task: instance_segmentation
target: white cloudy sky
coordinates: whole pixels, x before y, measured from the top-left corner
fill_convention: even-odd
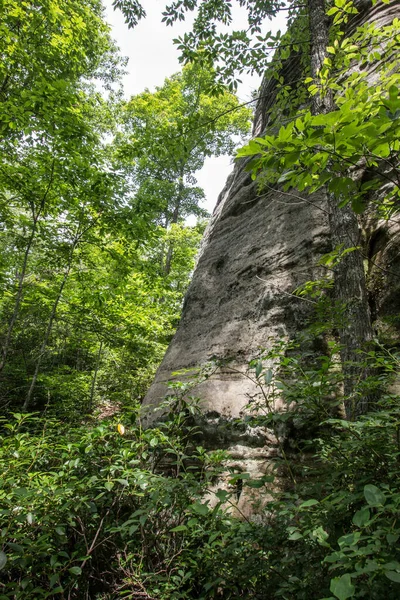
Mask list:
[[[112,10],[112,0],[103,0],[106,10],[106,19],[112,27],[112,34],[123,54],[129,58],[127,70],[128,74],[124,80],[124,88],[126,97],[140,93],[146,88],[153,89],[157,86],[161,86],[165,78],[180,70],[181,66],[178,60],[178,52],[173,43],[173,39],[184,33],[189,27],[188,22],[178,23],[171,27],[167,27],[161,20],[162,10],[167,0],[144,0],[143,2],[147,15],[146,19],[142,20],[134,30],[129,30],[120,11]],[[205,208],[212,212],[219,194],[232,167],[230,156],[208,159],[202,171],[196,174],[200,186],[205,190],[206,198]],[[241,77],[243,83],[239,89],[238,95],[243,102],[249,100],[251,91],[259,86],[259,77]],[[242,28],[241,22],[244,15],[239,8],[235,16],[235,28]],[[273,29],[282,28],[283,24],[278,22]],[[270,22],[267,29],[271,29]]]

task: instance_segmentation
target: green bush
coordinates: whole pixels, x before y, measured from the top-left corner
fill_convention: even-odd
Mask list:
[[[287,483],[285,492],[274,492],[273,475],[253,481],[247,474],[232,474],[232,486],[239,476],[243,484],[273,498],[254,522],[233,517],[229,510],[235,495],[221,489],[216,493],[216,507],[204,499],[224,468],[224,452],[207,452],[196,444],[196,405],[177,397],[171,398],[169,416],[157,429],[143,430],[135,412],[99,422],[84,422],[77,426],[35,414],[15,414],[9,419],[3,419],[0,453],[0,524],[2,547],[0,554],[0,600],[39,600],[43,598],[111,600],[117,598],[145,597],[160,600],[254,599],[343,600],[350,598],[397,600],[400,580],[399,524],[400,506],[400,407],[397,395],[382,394],[373,411],[353,422],[341,419],[337,389],[341,379],[331,356],[296,355],[296,348],[281,347],[251,364],[249,374],[263,390],[264,398],[251,418],[259,427],[274,428],[281,438],[275,474]],[[397,368],[395,353],[379,349],[362,357],[374,367],[368,386],[383,389]],[[288,404],[288,411],[275,411],[273,400],[279,394]],[[182,384],[176,393],[187,393],[187,386]]]

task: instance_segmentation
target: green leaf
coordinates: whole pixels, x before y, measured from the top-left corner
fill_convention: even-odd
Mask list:
[[[20,544],[12,543],[14,542],[9,542],[8,545],[12,550],[14,550],[19,553],[23,553],[24,549]]]
[[[392,544],[396,543],[399,538],[399,534],[392,534],[390,533],[386,535],[386,539],[388,543],[388,544],[392,545]]]
[[[215,496],[221,501],[219,502],[224,502],[228,499],[230,495],[228,491],[220,489],[216,492]]]
[[[127,487],[129,486],[129,482],[125,479],[116,479],[116,481],[122,485],[122,486]]]
[[[78,575],[77,576],[81,575],[82,571],[82,569],[80,567],[76,566],[69,568],[69,572],[74,575]]]
[[[398,572],[400,572],[400,563],[396,561],[390,561],[392,562],[385,563],[383,566],[384,569],[389,571],[393,571],[394,570]]]
[[[188,527],[184,525],[180,525],[171,529],[170,531],[173,532],[187,531]]]
[[[340,577],[332,579],[330,585],[330,591],[340,600],[346,600],[354,595],[355,591],[355,587],[351,582],[351,578],[350,574],[345,574]]]
[[[251,480],[251,479],[247,481],[246,484],[248,487],[258,489],[264,487],[265,484],[263,479],[259,479]]]
[[[0,551],[0,570],[2,570],[5,566],[7,562],[7,558],[6,554],[2,551]]]
[[[363,203],[363,199],[358,196],[354,196],[351,201],[351,205],[353,210],[356,214],[361,214],[365,211],[366,207],[364,201]]]
[[[328,532],[324,530],[322,526],[318,526],[311,534],[311,537],[316,540],[319,544],[325,547],[330,547],[329,542],[328,544],[326,540],[330,537],[329,536]]]
[[[323,562],[330,563],[335,563],[342,559],[344,557],[344,553],[340,552],[333,552],[325,557]]]
[[[319,501],[315,499],[310,499],[300,504],[299,509],[301,509],[313,506],[320,503],[319,502]]]
[[[263,366],[262,361],[259,360],[257,363],[255,370],[256,377],[257,379],[260,375],[262,371]]]
[[[271,369],[268,369],[265,373],[264,378],[265,384],[269,386],[272,381],[273,377],[273,373]]]
[[[190,505],[191,510],[196,513],[202,515],[207,515],[209,511],[209,509],[208,505],[197,502],[197,503]]]
[[[370,484],[364,487],[364,495],[366,500],[370,506],[384,506],[386,499],[383,493],[377,486]]]
[[[392,571],[386,571],[385,574],[387,578],[394,582],[399,583],[400,583],[400,573],[399,573]]]
[[[113,489],[114,485],[115,484],[111,481],[107,481],[104,485],[104,488],[105,486],[106,490],[111,491]]]
[[[354,546],[358,542],[361,535],[361,532],[355,531],[355,532],[342,536],[338,539],[338,543],[340,547],[341,548],[345,548],[350,546]]]
[[[399,94],[399,90],[395,85],[391,85],[389,89],[389,96],[390,100],[397,100]]]
[[[300,532],[296,531],[297,532],[294,532],[287,538],[291,541],[295,541],[303,538],[303,536]]]
[[[353,524],[359,527],[363,527],[370,519],[370,511],[368,507],[364,507],[356,512],[353,517]]]

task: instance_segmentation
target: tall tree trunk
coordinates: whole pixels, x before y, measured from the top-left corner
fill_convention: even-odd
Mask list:
[[[103,341],[100,342],[100,343],[96,361],[95,369],[92,381],[90,396],[89,405],[89,411],[91,411],[93,407],[94,396],[96,389],[97,378],[100,365],[102,351],[103,345]]]
[[[171,220],[171,224],[176,224],[179,220],[181,205],[183,198],[184,185],[183,180],[183,169],[180,175],[178,189],[178,193],[173,212]],[[173,245],[170,241],[168,248],[165,261],[164,272],[165,276],[169,274],[171,270],[172,259],[173,255]]]
[[[31,249],[37,228],[37,221],[35,221],[25,250],[23,262],[20,273],[18,277],[18,286],[14,304],[14,308],[9,322],[6,337],[2,349],[2,354],[0,364],[0,372],[2,371],[6,363],[9,351],[12,333],[17,319],[22,299],[25,278],[28,260]]]
[[[23,411],[28,410],[36,384],[39,373],[42,360],[49,340],[57,310],[66,283],[70,274],[75,246],[72,247],[70,260],[66,269],[54,303],[51,312],[46,330],[40,347],[39,354],[36,362],[35,369],[32,379],[23,407]]]
[[[353,419],[368,410],[368,396],[356,397],[355,392],[356,385],[368,375],[365,368],[360,365],[361,359],[359,350],[373,339],[373,333],[368,305],[363,258],[359,250],[353,250],[344,256],[336,267],[334,274],[336,300],[343,309],[343,320],[339,332],[341,347],[342,368],[344,377],[345,408],[347,419]],[[340,208],[334,195],[327,191],[327,199],[329,208],[331,237],[333,248],[341,245],[343,250],[360,245],[360,234],[357,218],[349,204]],[[329,38],[329,29],[324,0],[308,0],[311,46],[311,75],[316,79],[325,59]],[[323,114],[335,110],[332,92],[323,97],[317,93],[313,98],[312,109],[314,114]]]
[[[32,221],[32,228],[25,251],[23,262],[18,280],[18,285],[17,292],[14,304],[14,308],[9,322],[5,341],[2,347],[2,350],[0,364],[0,374],[6,363],[9,351],[12,333],[17,319],[23,295],[23,290],[29,255],[35,238],[40,217],[44,210],[47,198],[53,183],[55,164],[55,159],[53,159],[51,169],[49,183],[45,192],[40,201],[38,208],[35,207],[34,202],[31,203]]]

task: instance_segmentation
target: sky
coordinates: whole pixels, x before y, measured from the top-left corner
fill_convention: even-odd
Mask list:
[[[177,23],[172,27],[167,27],[161,20],[161,13],[168,0],[143,0],[143,5],[148,16],[139,23],[135,29],[128,29],[121,12],[112,8],[112,0],[103,0],[106,10],[106,19],[112,28],[112,35],[121,50],[121,54],[129,59],[127,69],[128,73],[124,79],[124,90],[127,98],[140,93],[146,88],[152,90],[157,86],[161,86],[165,78],[180,70],[181,66],[178,59],[179,53],[172,41],[190,28],[190,21]],[[202,170],[195,174],[199,184],[205,190],[206,200],[203,207],[212,212],[220,192],[223,188],[227,177],[232,169],[232,159],[229,155],[216,158],[208,158]],[[241,101],[245,102],[250,99],[252,90],[259,88],[260,77],[240,76],[243,81],[238,90],[238,95]],[[238,6],[234,16],[234,28],[243,28],[245,14]],[[268,29],[278,29],[284,27],[283,21],[272,24],[268,23]]]

